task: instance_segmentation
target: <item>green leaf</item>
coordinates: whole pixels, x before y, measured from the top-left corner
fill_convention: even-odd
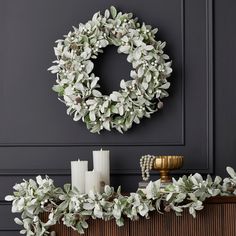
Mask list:
[[[111,108],[111,112],[115,114],[116,114],[120,113],[118,112],[118,108],[114,105],[112,105]]]
[[[118,219],[116,219],[116,224],[120,227],[124,225],[124,219],[122,218]]]
[[[192,207],[189,208],[189,212],[195,219],[196,215],[196,212],[194,208]]]
[[[226,169],[229,175],[233,178],[235,178],[236,176],[236,174],[233,168],[229,167],[226,167]]]
[[[133,56],[135,60],[140,60],[142,54],[140,49],[139,48],[137,49],[133,52]]]
[[[94,204],[93,203],[89,203],[85,202],[87,203],[83,203],[83,208],[86,210],[92,210],[94,208]]]
[[[123,53],[128,54],[130,49],[130,46],[128,45],[123,45],[125,46],[120,46],[118,49],[118,51],[119,53]]]
[[[62,86],[58,85],[54,85],[52,88],[52,90],[58,93],[59,93],[60,96],[62,96],[64,92],[64,88]]]
[[[105,12],[104,16],[107,18],[109,18],[110,14],[109,10],[106,9]]]
[[[161,86],[159,87],[163,89],[168,89],[170,87],[170,83],[168,82],[166,83]]]
[[[151,45],[146,45],[145,49],[148,51],[150,51],[154,49],[155,48]]]
[[[183,209],[182,208],[178,206],[177,208],[177,206],[173,206],[173,210],[178,213],[184,212],[183,211]]]
[[[122,79],[120,83],[120,87],[123,89],[127,88],[126,87],[126,82]]]
[[[102,218],[103,217],[103,213],[101,207],[97,204],[96,203],[94,210],[94,215],[98,218]]]
[[[93,91],[92,89],[92,92],[93,96],[98,97],[102,97],[102,93],[99,91],[94,89]]]
[[[101,40],[100,39],[100,43],[101,47],[105,47],[110,43],[105,39]]]
[[[158,32],[158,28],[154,28],[153,30],[152,28],[152,33],[155,34]]]
[[[157,105],[158,109],[162,109],[163,107],[163,102],[160,101],[160,103],[159,101]]]
[[[98,12],[94,14],[92,18],[92,21],[96,21],[98,17],[100,14],[100,12]]]
[[[142,204],[144,205],[140,205],[138,208],[139,210],[139,214],[142,216],[145,216],[148,212],[149,210],[146,204]]]
[[[99,78],[97,77],[93,79],[91,83],[91,86],[90,86],[92,89],[96,87],[97,83],[99,80]]]
[[[5,198],[6,201],[12,201],[16,198],[15,197],[11,195],[7,195]]]
[[[145,80],[149,83],[151,81],[152,77],[150,72],[146,73],[146,75]]]
[[[84,230],[82,226],[81,227],[81,222],[78,222],[76,226],[76,228],[79,234],[84,234]]]
[[[110,186],[109,185],[105,185],[104,190],[104,191],[106,195],[110,195],[112,192],[112,190]]]
[[[143,82],[142,85],[142,86],[144,89],[145,90],[149,89],[148,88],[148,83]]]
[[[203,178],[202,177],[199,173],[196,173],[193,175],[194,177],[197,181],[198,182],[203,182]]]
[[[58,210],[62,212],[66,209],[67,209],[68,205],[69,205],[68,201],[64,201],[58,206]]]
[[[88,99],[86,102],[87,105],[93,105],[97,102],[93,99]]]
[[[156,198],[156,194],[157,194],[155,186],[153,182],[151,181],[150,181],[146,188],[146,198],[149,199],[154,199]]]
[[[213,189],[212,192],[212,196],[216,196],[220,194],[221,191],[218,189]]]
[[[123,116],[124,112],[124,108],[122,104],[121,106],[118,107],[118,109],[120,116]]]
[[[140,66],[138,70],[138,74],[137,72],[139,78],[143,76],[144,72],[144,70],[142,66]]]
[[[23,225],[23,222],[18,218],[14,218],[15,223],[19,225]]]
[[[134,122],[137,124],[141,123],[140,122],[139,118],[136,116],[135,115]]]
[[[107,121],[103,122],[103,125],[105,129],[110,131],[110,121],[109,120],[105,120]]]
[[[216,185],[221,184],[219,183],[223,180],[222,179],[220,176],[216,176],[214,180],[214,184],[218,184]]]
[[[88,223],[85,221],[81,221],[81,226],[86,229],[88,228]]]
[[[130,77],[134,79],[138,78],[137,77],[137,74],[135,70],[131,70],[130,73]]]
[[[161,199],[157,199],[155,203],[155,207],[158,212],[159,212],[159,211],[161,208]]]
[[[184,202],[182,201],[186,198],[186,194],[184,193],[179,193],[176,197],[175,202],[179,203],[182,202]]]
[[[166,198],[166,201],[168,201],[172,198],[173,194],[174,193],[169,193]]]
[[[35,181],[31,179],[29,181],[30,186],[34,189],[37,189],[37,185]]]
[[[110,99],[113,101],[117,102],[118,101],[118,97],[117,94],[115,94],[114,92],[110,94]]]
[[[117,11],[115,7],[113,6],[111,6],[110,9],[111,15],[114,20],[116,16],[117,15]]]
[[[92,215],[92,211],[90,210],[84,210],[86,211],[82,211],[81,210],[80,215],[85,216],[91,216]]]
[[[64,187],[65,192],[68,193],[70,192],[71,188],[71,184],[65,184]]]
[[[86,60],[85,67],[86,65],[85,69],[86,67],[86,72],[89,74],[93,69],[94,65],[89,59],[87,62]]]
[[[49,68],[48,67],[49,72],[50,70],[52,74],[58,73],[59,69],[59,66],[58,65],[54,65]]]
[[[109,40],[111,44],[115,45],[116,46],[120,46],[121,43],[118,39],[114,38],[110,38]]]
[[[190,198],[190,200],[195,201],[197,201],[197,198],[194,193],[188,193],[188,195]]]
[[[96,120],[96,116],[94,111],[90,111],[92,112],[89,112],[89,117],[91,121],[95,121]]]

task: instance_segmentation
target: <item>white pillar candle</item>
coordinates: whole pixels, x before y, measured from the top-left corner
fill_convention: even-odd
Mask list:
[[[87,193],[87,194],[92,190],[94,192],[100,192],[100,173],[96,171],[92,170],[94,171],[86,171],[85,176],[85,193]]]
[[[93,151],[93,164],[94,170],[100,173],[100,177],[101,181],[100,186],[101,184],[101,191],[103,191],[105,185],[110,185],[110,164],[109,151],[107,150],[102,150],[102,149],[98,151]]]
[[[88,161],[83,161],[77,160],[79,161],[71,161],[71,174],[72,190],[75,186],[78,189],[81,194],[85,193],[85,173],[88,169]]]

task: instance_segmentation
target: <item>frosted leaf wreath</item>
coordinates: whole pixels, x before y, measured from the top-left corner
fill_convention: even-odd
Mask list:
[[[86,123],[87,128],[93,133],[98,133],[103,129],[111,131],[112,127],[122,133],[132,127],[133,122],[139,124],[141,119],[144,117],[150,118],[150,115],[163,107],[162,98],[169,96],[166,90],[171,86],[167,79],[172,71],[169,56],[164,53],[165,42],[155,41],[155,35],[158,30],[153,28],[149,25],[141,24],[137,22],[137,18],[133,18],[132,13],[125,13],[119,12],[112,6],[110,10],[106,10],[103,16],[99,12],[95,13],[91,20],[84,24],[80,23],[77,29],[75,26],[65,37],[65,39],[56,41],[57,45],[54,49],[57,59],[49,69],[53,74],[57,74],[56,84],[52,88],[63,99],[59,99],[67,106],[67,114],[73,116],[74,121],[81,120]],[[109,45],[114,45],[118,47],[118,53],[122,53],[127,54],[127,61],[132,64],[133,68],[130,73],[131,80],[120,80],[120,91],[114,91],[109,95],[103,95],[99,90],[99,78],[92,72],[94,65],[92,60],[97,58],[98,54],[103,52],[103,49]]]

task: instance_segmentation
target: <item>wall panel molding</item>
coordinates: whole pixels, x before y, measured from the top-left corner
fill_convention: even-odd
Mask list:
[[[89,146],[98,146],[102,145],[109,146],[185,146],[185,129],[184,122],[185,117],[184,104],[185,104],[184,83],[185,78],[184,77],[185,64],[184,37],[185,39],[184,22],[185,15],[184,6],[184,0],[179,0],[176,4],[179,8],[179,12],[175,13],[177,14],[172,17],[180,17],[180,19],[177,18],[174,20],[179,28],[178,31],[178,38],[175,39],[178,45],[179,50],[178,55],[172,55],[173,60],[178,60],[181,67],[175,68],[176,71],[178,71],[178,76],[179,84],[178,86],[179,94],[177,98],[179,101],[179,108],[181,115],[178,115],[181,117],[177,126],[175,127],[179,127],[173,137],[166,136],[165,135],[163,139],[158,137],[166,133],[161,130],[158,136],[153,135],[153,138],[147,140],[142,138],[142,134],[140,132],[132,131],[124,136],[116,136],[112,134],[111,136],[100,138],[95,139],[91,136],[84,132],[85,138],[77,141],[73,140],[66,142],[62,142],[57,140],[51,140],[51,138],[40,141],[34,142],[35,136],[33,136],[33,139],[25,134],[23,141],[19,138],[21,135],[17,135],[18,138],[12,136],[10,137],[5,137],[0,135],[0,147],[61,147],[82,146],[80,147]],[[159,112],[157,112],[151,120],[142,119],[141,125],[133,128],[139,130],[143,123],[152,123],[155,127],[155,122],[159,123]],[[167,109],[169,105],[174,102],[172,98],[172,101],[165,100],[167,106],[161,112],[168,116],[168,112]],[[79,128],[77,132],[80,132],[80,125],[86,126],[80,122],[79,126],[77,127],[73,123],[73,127]],[[169,5],[161,0],[159,4],[163,4],[163,6]],[[155,131],[156,134],[160,131],[155,129],[150,131]],[[133,140],[134,136],[137,137],[137,134],[140,138]],[[164,27],[160,26],[160,30],[164,31]],[[171,92],[171,97],[167,100],[171,100],[173,92]],[[66,116],[66,119],[71,120],[73,119]],[[65,116],[64,112],[60,115],[63,117]],[[54,95],[51,91],[51,99]],[[112,137],[116,137],[113,142]],[[157,25],[159,21],[155,21]],[[56,105],[64,105],[59,103]],[[67,125],[71,126],[71,122]],[[171,120],[169,124],[173,123]],[[5,100],[8,98],[7,96]],[[148,17],[147,22],[148,24]]]
[[[180,32],[181,38],[181,68],[177,77],[181,78],[181,105],[182,109],[181,130],[180,140],[176,142],[156,142],[155,140],[147,142],[144,139],[142,143],[130,141],[126,143],[121,143],[115,140],[110,142],[91,142],[87,143],[79,142],[62,143],[40,142],[35,143],[31,142],[16,143],[12,142],[6,143],[0,143],[0,155],[2,150],[4,149],[2,157],[6,156],[10,156],[9,160],[14,157],[10,153],[16,152],[20,155],[31,155],[35,152],[35,157],[32,156],[32,162],[41,157],[45,161],[49,158],[42,154],[37,154],[46,148],[48,151],[58,149],[58,151],[52,152],[52,155],[58,155],[58,158],[62,158],[59,153],[59,150],[71,148],[72,149],[77,149],[79,153],[86,148],[99,148],[102,146],[113,150],[124,149],[124,155],[126,153],[125,149],[134,148],[130,151],[128,156],[140,156],[140,153],[148,152],[153,153],[180,153],[185,155],[194,159],[195,155],[191,157],[192,150],[196,147],[191,147],[192,143],[189,143],[186,137],[187,132],[186,129],[186,119],[189,119],[189,115],[186,111],[186,90],[185,85],[187,81],[185,77],[186,65],[186,60],[185,55],[191,49],[186,47],[186,11],[190,10],[186,8],[186,4],[191,4],[184,0],[180,0],[180,16],[181,28]],[[201,155],[202,164],[196,163],[193,161],[186,163],[183,169],[176,173],[188,173],[192,171],[199,171],[202,173],[213,173],[213,35],[213,4],[212,0],[208,1],[206,1],[205,10],[206,17],[205,26],[206,31],[205,43],[206,49],[205,53],[206,61],[206,96],[206,121],[206,130],[201,131],[207,133],[205,142],[206,148]],[[12,168],[9,161],[9,166],[0,168],[0,176],[12,176],[16,175],[27,176],[38,174],[49,174],[53,176],[66,176],[70,174],[69,169],[60,166],[54,169],[54,161],[53,163],[49,163],[47,167],[43,167],[41,163],[38,168],[32,167],[23,168],[19,166],[18,168]],[[113,166],[111,167],[113,175],[138,175],[140,172],[138,165],[132,165],[129,163],[125,166],[117,167],[117,161],[115,161]],[[34,149],[29,154],[24,150],[29,149]],[[26,158],[24,161],[25,165],[31,160]],[[126,158],[121,157],[121,162],[125,161]],[[120,158],[118,154],[116,158]],[[55,160],[55,158],[50,159]]]
[[[176,123],[182,128],[176,141],[166,140],[162,142],[156,141],[154,137],[149,141],[143,140],[142,142],[129,139],[127,142],[121,142],[115,138],[105,141],[95,141],[83,142],[82,140],[77,142],[21,142],[0,142],[0,155],[4,164],[0,168],[0,177],[9,176],[33,176],[37,174],[48,174],[51,176],[70,176],[70,171],[66,165],[71,160],[75,153],[80,153],[81,157],[86,159],[88,155],[87,149],[91,150],[102,147],[111,149],[113,161],[111,168],[111,175],[140,175],[138,163],[139,156],[148,153],[155,154],[178,153],[186,156],[186,161],[183,169],[175,173],[177,174],[188,173],[198,171],[201,173],[213,173],[214,168],[213,155],[213,99],[214,101],[213,92],[214,87],[213,80],[213,0],[193,2],[183,0],[179,0],[178,4],[180,10],[179,21],[180,28],[178,33],[181,40],[180,46],[169,42],[167,50],[172,50],[179,46],[180,50],[178,55],[180,59],[178,67],[174,70],[178,71],[173,81],[173,90],[178,86],[181,95],[178,98],[181,104],[181,124]],[[200,75],[206,80],[202,82],[206,88],[202,97],[206,97],[203,115],[200,121],[203,128],[194,141],[189,139],[193,128],[193,132],[197,131],[196,123],[199,121],[195,118],[195,125],[192,121],[190,129],[185,125],[191,118],[188,105],[189,98],[187,95],[186,84],[191,83],[192,76],[195,72],[196,68],[189,68],[189,58],[186,57],[194,46],[198,46],[201,50],[205,49],[204,59],[199,56],[199,61],[206,60],[204,71]],[[191,24],[190,19],[196,24],[195,20],[199,20],[199,27],[205,27],[204,40],[201,45],[194,45],[187,36],[189,29],[186,24]],[[206,13],[203,19],[194,19],[188,11],[193,10],[192,3],[199,7],[198,11]],[[172,91],[166,108],[171,105],[171,98],[176,94]],[[160,0],[158,4],[169,4],[164,1]],[[18,165],[14,163],[15,158],[20,162]],[[133,161],[127,163],[127,158],[132,158]],[[162,36],[165,36],[164,27],[159,30],[164,32]],[[191,72],[190,76],[186,77],[186,72]],[[199,147],[196,146],[199,139]],[[172,132],[172,130],[167,130],[167,132]],[[180,80],[181,84],[176,83]],[[67,156],[64,155],[69,151]],[[43,163],[47,163],[46,167]],[[126,163],[125,167],[122,163]],[[34,164],[37,161],[38,165]]]
[[[213,34],[214,25],[213,18],[213,0],[210,0],[206,1],[206,12],[207,16],[206,33],[207,51],[206,49],[207,67],[207,86],[208,90],[207,103],[207,139],[208,143],[207,144],[208,164],[209,172],[213,173],[214,169],[214,157],[213,159],[214,151],[214,118],[213,120],[214,114],[214,73],[214,67],[213,60],[214,54],[213,45],[214,47]]]

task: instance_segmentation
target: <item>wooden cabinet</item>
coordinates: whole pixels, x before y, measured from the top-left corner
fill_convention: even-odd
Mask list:
[[[89,227],[83,236],[236,236],[236,197],[214,197],[205,202],[205,208],[197,213],[197,217],[194,219],[187,211],[182,214],[184,216],[178,217],[172,212],[161,215],[155,212],[152,213],[149,220],[141,218],[136,222],[126,219],[124,227],[118,227],[113,220],[106,222],[102,220],[89,220]],[[59,224],[51,228],[55,230],[57,236],[78,236],[78,233],[66,227],[62,224]]]

